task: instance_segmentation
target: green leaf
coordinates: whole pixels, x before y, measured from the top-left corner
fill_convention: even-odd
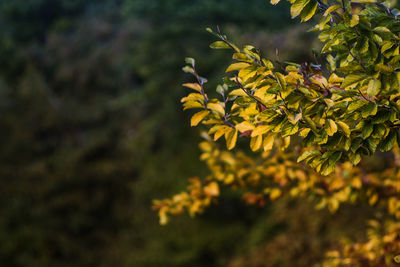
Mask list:
[[[195,65],[195,60],[193,58],[187,57],[186,59],[185,57],[185,61],[188,65],[189,64],[193,66]]]
[[[311,0],[300,13],[302,23],[303,22],[305,22],[311,19],[314,15],[317,9],[318,5],[317,1]]]
[[[329,64],[330,69],[332,72],[335,71],[336,67],[336,62],[334,57],[330,54],[326,57],[326,59]]]
[[[379,124],[388,121],[390,119],[391,113],[387,110],[379,110],[375,116],[373,117],[372,122],[375,124]]]
[[[215,42],[211,44],[210,43],[210,48],[215,49],[230,49],[231,47],[229,45],[222,41],[217,41]]]
[[[374,66],[375,71],[379,71],[389,73],[395,72],[393,71],[396,69],[391,66],[380,63]]]
[[[331,164],[333,165],[326,163],[325,163],[323,167],[322,167],[320,171],[321,171],[321,175],[326,176],[334,172],[336,168],[336,164]]]
[[[377,104],[374,102],[370,102],[362,108],[361,113],[361,114],[363,118],[367,118],[368,116],[375,115],[377,112]]]
[[[307,5],[310,0],[296,0],[292,5],[290,9],[290,11],[292,18],[294,18],[298,16],[306,5]]]
[[[277,73],[276,71],[275,76],[280,87],[284,92],[286,89],[286,81],[283,74],[282,74],[278,72]]]
[[[224,91],[225,91],[223,87],[220,85],[218,85],[216,89],[216,92],[221,95],[223,96],[224,95]]]
[[[362,138],[365,139],[367,138],[372,134],[373,130],[373,124],[369,122],[367,122],[364,126],[362,130]]]
[[[194,74],[194,69],[193,68],[189,66],[186,66],[181,69],[186,73],[189,73]]]
[[[342,154],[342,152],[341,151],[337,151],[333,153],[329,158],[329,165],[337,164],[335,163],[341,158]]]
[[[339,5],[334,5],[330,6],[324,13],[323,16],[326,17],[326,16],[340,8],[342,7]]]
[[[348,112],[350,113],[354,111],[367,104],[366,101],[358,100],[354,101],[352,101],[349,105],[347,111]]]
[[[345,134],[348,138],[350,137],[351,133],[349,126],[345,123],[341,121],[337,121],[339,122],[336,122],[339,127]]]
[[[386,137],[380,144],[380,149],[383,153],[384,152],[391,150],[394,144],[396,137],[396,132],[392,129]]]
[[[367,148],[370,152],[371,155],[375,153],[377,146],[379,142],[379,139],[372,138],[368,138],[364,143],[365,144]]]
[[[299,156],[297,160],[297,162],[300,162],[311,157],[318,156],[322,155],[321,154],[321,152],[317,150],[308,150],[304,152],[303,151],[302,155]]]
[[[279,3],[281,1],[279,0],[272,0],[270,1],[272,5],[275,5]]]
[[[315,123],[312,119],[307,116],[305,116],[304,119],[307,123],[310,128],[315,132],[317,132],[317,128]]]
[[[361,156],[359,152],[357,152],[353,154],[349,154],[349,157],[350,161],[353,165],[354,166],[358,164],[361,160]]]
[[[337,131],[337,127],[336,123],[332,120],[331,119],[327,119],[325,126],[326,131],[329,136],[333,136]]]
[[[381,49],[381,53],[383,53],[388,50],[392,47],[393,47],[394,43],[390,41],[384,41],[382,46]]]
[[[367,93],[369,97],[373,97],[379,94],[381,87],[381,81],[377,79],[372,79],[368,84],[368,86]]]
[[[359,137],[358,137],[354,139],[351,144],[351,150],[354,154],[360,146],[361,142],[362,144],[363,139]]]
[[[346,138],[343,148],[344,150],[348,151],[350,149],[351,145],[351,139],[350,138]]]
[[[390,30],[389,29],[385,27],[379,26],[380,27],[376,27],[372,30],[375,32],[382,35],[383,34],[392,34]]]
[[[341,85],[342,88],[344,89],[350,86],[357,84],[362,81],[367,77],[365,74],[360,73],[358,74],[351,74],[347,75]]]
[[[283,125],[281,133],[282,137],[284,137],[292,135],[298,132],[299,127],[298,124],[293,125],[293,124],[288,121]]]
[[[385,135],[386,131],[386,126],[385,128],[384,124],[375,124],[374,126],[374,130],[372,134],[372,137],[380,139],[381,138]]]

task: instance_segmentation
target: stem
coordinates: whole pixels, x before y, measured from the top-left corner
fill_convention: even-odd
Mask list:
[[[239,81],[237,75],[236,78],[236,82],[239,87],[251,98],[254,100],[264,108],[267,109],[269,108],[264,105],[266,104],[264,104],[260,101],[257,99],[247,91]]]
[[[230,122],[229,122],[228,118],[230,115],[230,114],[226,112],[226,111],[225,109],[224,121],[223,121],[225,125],[226,125],[235,129],[235,125]],[[224,108],[226,109],[226,105],[228,101],[228,98],[225,97],[225,91],[223,91],[222,98],[223,96],[224,104]]]
[[[222,34],[218,25],[217,26],[217,30],[219,38],[231,48],[232,50],[236,51],[236,50],[227,40]]]
[[[192,64],[193,69],[194,71],[193,75],[195,76],[197,80],[200,85],[201,89],[201,93],[203,97],[204,101],[204,105],[205,109],[209,109],[207,108],[208,102],[208,98],[206,94],[205,93],[204,87],[203,85],[203,81],[198,74],[195,67],[195,64]]]
[[[358,87],[357,89],[358,91],[364,99],[370,102],[373,102],[371,100],[364,96],[364,95]]]
[[[285,107],[289,112],[289,109],[283,97],[282,98],[281,90],[278,90],[278,93],[281,99],[282,100]]]
[[[240,52],[241,51],[232,46],[230,42],[224,37],[220,30],[219,26],[217,24],[217,27],[218,37],[233,50],[236,52]],[[265,65],[263,61],[262,60],[258,60],[254,59],[253,62],[257,63],[255,64],[260,64],[260,65],[265,67]],[[261,55],[260,56],[261,58]]]

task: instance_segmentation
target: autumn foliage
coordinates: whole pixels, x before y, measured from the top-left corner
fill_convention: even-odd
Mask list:
[[[360,205],[366,203],[376,209],[376,219],[366,222],[370,227],[366,235],[367,241],[347,241],[340,249],[327,251],[323,266],[391,266],[399,262],[400,246],[400,75],[400,11],[391,8],[388,3],[371,0],[350,1],[306,0],[291,0],[291,16],[307,21],[314,17],[320,21],[310,30],[319,32],[319,38],[323,45],[320,57],[315,56],[315,62],[298,64],[289,62],[280,62],[278,53],[276,60],[265,59],[257,48],[250,45],[240,48],[231,42],[219,29],[206,29],[219,39],[210,46],[216,49],[227,49],[233,52],[233,63],[227,67],[223,83],[216,88],[219,98],[212,98],[207,94],[205,78],[201,77],[192,58],[186,58],[187,66],[182,69],[194,76],[194,82],[183,85],[193,91],[181,100],[185,109],[197,109],[191,120],[192,127],[202,124],[209,130],[203,133],[204,141],[199,145],[202,151],[201,160],[205,161],[211,173],[205,179],[191,178],[187,190],[168,199],[154,201],[154,208],[158,210],[161,224],[166,224],[170,216],[186,211],[192,216],[202,212],[219,198],[221,187],[241,190],[244,200],[249,204],[261,205],[287,195],[295,198],[312,200],[317,209],[327,209],[335,213],[343,204]],[[366,158],[378,154],[390,158],[388,166],[378,171],[367,168],[362,163]],[[247,143],[252,151],[259,154],[257,158],[246,154],[242,144]],[[226,150],[219,140],[225,139]],[[280,1],[273,0],[272,5]]]

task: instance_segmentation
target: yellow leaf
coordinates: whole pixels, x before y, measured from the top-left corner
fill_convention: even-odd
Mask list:
[[[369,199],[369,201],[368,201],[371,206],[375,204],[378,200],[378,194],[374,193],[376,194],[373,194]]]
[[[304,138],[306,137],[311,130],[310,128],[306,128],[302,130],[301,130],[299,134],[301,136]]]
[[[246,67],[248,68],[241,69],[238,74],[239,78],[243,81],[245,82],[248,79],[252,77],[257,74],[257,71],[252,68]]]
[[[262,135],[259,135],[255,137],[252,137],[250,143],[250,147],[252,151],[256,151],[260,149],[262,142]]]
[[[326,131],[329,136],[333,136],[333,134],[337,132],[337,127],[336,123],[333,120],[329,119],[328,119],[325,126]]]
[[[274,144],[275,137],[276,135],[271,133],[267,135],[264,139],[263,143],[263,147],[264,151],[268,151],[271,150]]]
[[[181,101],[181,102],[192,101],[202,101],[204,99],[202,95],[203,94],[197,93],[191,93],[187,96],[182,98]]]
[[[328,86],[328,82],[327,82],[326,78],[320,75],[316,75],[311,78],[310,77],[310,81],[316,84],[321,88],[326,88]]]
[[[159,211],[159,221],[160,225],[165,225],[167,224],[169,219],[167,215],[168,207],[166,206],[164,207],[162,207]]]
[[[232,128],[229,129],[229,130],[225,132],[226,145],[228,150],[230,150],[234,148],[236,144],[237,139],[237,135],[238,131]]]
[[[191,206],[190,206],[189,210],[189,214],[192,218],[196,213],[198,213],[202,211],[202,202],[199,200],[195,200]]]
[[[267,86],[265,86],[260,88],[255,91],[254,96],[260,98],[262,100],[264,100],[266,92],[270,87],[269,85]]]
[[[344,80],[345,79],[338,76],[334,73],[329,77],[329,78],[328,82],[334,84],[342,83]]]
[[[222,116],[226,115],[225,114],[225,111],[223,106],[221,104],[217,103],[208,103],[207,106],[207,108],[213,111]]]
[[[352,187],[359,189],[362,187],[362,182],[360,178],[357,177],[353,178],[353,179],[351,183]]]
[[[229,94],[229,95],[238,96],[247,96],[247,94],[242,90],[244,89],[234,89],[236,90],[232,90]]]
[[[298,16],[304,8],[309,2],[311,0],[295,0],[290,9],[291,17],[294,18]]]
[[[201,86],[197,83],[184,83],[186,84],[182,84],[182,86],[192,89],[196,91],[201,92]]]
[[[277,188],[273,188],[270,193],[269,195],[271,200],[273,201],[274,200],[280,197],[282,193],[282,191],[281,190]]]
[[[215,133],[220,130],[227,125],[217,125],[213,126],[213,127],[209,129],[208,134],[210,134],[210,135]]]
[[[289,120],[291,124],[295,125],[302,117],[302,113],[299,113],[295,114],[289,113],[288,116],[288,120]]]
[[[361,73],[353,73],[348,75],[347,75],[343,81],[341,85],[341,88],[345,89],[345,88],[359,84],[359,83],[367,78],[367,77],[365,74]],[[376,68],[377,64],[375,67]]]
[[[311,19],[314,15],[317,10],[318,6],[318,3],[315,1],[310,1],[301,12],[301,21],[304,22],[305,22]]]
[[[394,257],[394,261],[397,263],[400,263],[400,255],[398,255]]]
[[[251,137],[255,137],[263,134],[271,130],[272,127],[269,125],[260,125],[256,127],[253,131],[251,135]]]
[[[289,73],[286,77],[286,79],[287,83],[296,84],[298,83],[296,82],[301,82],[303,80],[303,76],[298,73],[297,74],[297,69],[296,72],[289,72]]]
[[[277,73],[276,71],[275,76],[279,85],[284,92],[286,88],[286,81],[284,75],[278,72]]]
[[[356,26],[359,22],[359,16],[356,14],[352,15],[352,17],[350,23],[350,27],[352,27]]]
[[[283,150],[284,150],[289,147],[291,139],[290,136],[287,136],[283,138],[283,142],[281,148]]]
[[[381,87],[381,81],[378,79],[371,79],[368,84],[368,86],[367,93],[369,97],[373,97],[379,94]]]
[[[210,183],[206,186],[204,188],[204,192],[207,196],[214,197],[219,195],[219,187],[217,182],[212,182]]]
[[[244,63],[240,62],[241,63],[235,63],[230,65],[226,70],[226,72],[234,71],[242,69],[248,67],[249,65],[248,63]]]
[[[254,125],[253,125],[250,123],[246,121],[244,121],[240,123],[235,126],[235,127],[239,132],[244,133],[242,132],[250,131],[254,129]]]
[[[214,137],[214,141],[216,141],[222,136],[225,134],[226,130],[227,129],[223,128],[221,129],[216,132],[215,131]]]
[[[184,106],[184,110],[198,108],[203,108],[204,106],[203,104],[197,101],[189,101],[185,102],[183,106]]]
[[[212,147],[211,143],[204,141],[205,142],[201,142],[199,145],[199,148],[204,152],[210,152],[212,151]]]
[[[216,124],[221,123],[221,120],[215,119],[207,119],[209,120],[204,120],[201,122],[205,125],[212,125]]]
[[[210,112],[206,110],[202,110],[204,111],[201,111],[193,115],[191,119],[191,126],[197,126],[209,113]]]
[[[338,200],[339,199],[333,198],[328,202],[328,208],[331,213],[333,213],[338,209],[340,204]]]
[[[342,7],[339,5],[333,5],[331,6],[327,9],[323,15],[325,17],[336,10]]]
[[[341,121],[338,121],[337,124],[340,128],[345,134],[349,139],[351,132],[349,126],[345,123]]]

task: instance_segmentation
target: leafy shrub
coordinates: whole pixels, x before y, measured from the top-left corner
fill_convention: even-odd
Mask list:
[[[206,162],[211,172],[205,179],[191,178],[188,190],[167,199],[154,201],[154,208],[159,210],[160,224],[166,224],[170,214],[179,214],[187,210],[191,216],[201,213],[220,196],[221,187],[226,186],[232,189],[240,188],[246,203],[262,205],[268,200],[273,201],[286,195],[307,198],[313,201],[318,209],[326,208],[334,213],[344,204],[361,205],[365,203],[373,207],[374,219],[368,221],[367,242],[346,243],[342,248],[327,252],[323,266],[391,266],[400,260],[397,255],[400,250],[400,185],[399,181],[400,103],[400,71],[399,35],[400,31],[399,10],[390,8],[389,3],[370,1],[335,1],[297,0],[291,2],[291,17],[300,17],[302,21],[309,21],[319,10],[322,14],[319,23],[311,29],[319,33],[319,38],[323,45],[321,51],[325,64],[315,53],[314,62],[298,64],[280,61],[279,57],[274,61],[264,58],[259,49],[249,45],[240,48],[230,41],[219,29],[208,31],[220,39],[211,44],[211,48],[232,50],[234,63],[228,66],[222,84],[215,88],[220,97],[212,98],[205,91],[207,80],[199,75],[194,59],[187,57],[184,72],[192,74],[196,81],[183,85],[194,91],[182,99],[184,109],[201,109],[191,117],[191,126],[206,125],[209,130],[202,136],[206,139],[200,145],[202,152],[201,159]],[[379,170],[364,167],[363,158],[378,155],[388,158],[389,165]],[[260,151],[260,157],[254,159],[241,150],[231,152],[240,140],[250,139],[250,149],[254,152]],[[227,150],[221,148],[217,141],[224,136]]]

